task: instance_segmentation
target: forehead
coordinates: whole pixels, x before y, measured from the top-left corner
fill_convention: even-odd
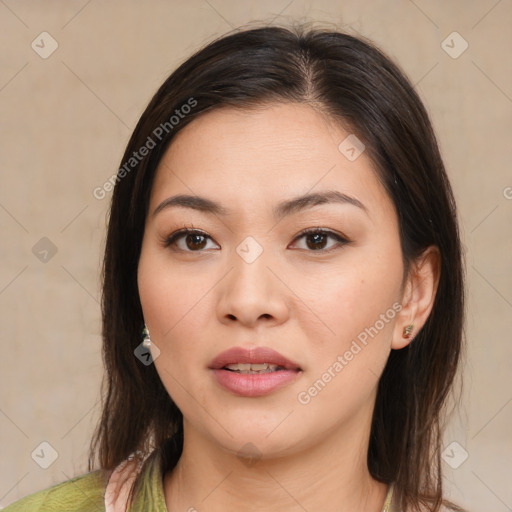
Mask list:
[[[288,103],[268,105],[248,110],[225,107],[200,115],[177,134],[164,155],[157,170],[152,193],[152,205],[173,193],[182,193],[221,197],[230,202],[255,206],[289,196],[294,196],[326,188],[335,189],[355,197],[363,202],[376,203],[388,208],[393,206],[378,178],[372,161],[364,152],[354,160],[349,160],[344,152],[340,151],[340,145],[351,134],[340,125],[306,104]]]

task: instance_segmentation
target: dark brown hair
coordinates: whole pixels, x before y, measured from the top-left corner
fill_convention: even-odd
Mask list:
[[[143,113],[127,145],[113,192],[103,268],[103,356],[106,369],[102,416],[91,443],[89,470],[98,455],[101,468],[109,471],[135,451],[147,455],[156,449],[161,450],[165,470],[172,469],[179,459],[183,445],[182,414],[167,393],[153,364],[145,366],[133,354],[140,342],[143,319],[137,284],[137,269],[153,178],[158,164],[175,135],[201,113],[226,106],[245,109],[276,102],[297,102],[311,105],[356,135],[364,144],[397,211],[405,270],[429,245],[438,246],[441,257],[440,279],[433,309],[427,321],[410,345],[400,350],[392,350],[379,383],[370,436],[367,463],[372,477],[387,484],[393,482],[403,510],[439,510],[443,502],[440,459],[443,410],[458,366],[463,338],[464,297],[464,274],[455,203],[428,114],[413,87],[397,66],[371,43],[358,36],[301,25],[289,28],[273,26],[237,30],[211,42],[184,62],[165,80]],[[130,160],[143,146],[152,147],[143,159]]]

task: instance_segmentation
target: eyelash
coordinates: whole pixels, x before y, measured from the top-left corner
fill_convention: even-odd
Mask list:
[[[297,235],[293,241],[294,242],[310,234],[320,234],[325,235],[337,241],[339,244],[327,249],[310,250],[306,249],[307,252],[316,253],[328,253],[342,246],[350,243],[350,240],[333,231],[320,228],[308,228]],[[192,228],[185,227],[165,238],[164,243],[164,247],[168,248],[174,244],[180,238],[187,235],[201,235],[210,239],[212,238],[204,232],[196,229],[192,227]],[[177,249],[177,251],[191,253],[198,252],[196,253],[206,252],[203,250],[196,250],[198,251]]]

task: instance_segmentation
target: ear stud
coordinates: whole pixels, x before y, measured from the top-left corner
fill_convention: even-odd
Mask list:
[[[414,324],[409,324],[408,326],[404,327],[404,331],[402,335],[405,338],[410,338],[411,336],[412,330],[414,326]]]
[[[406,338],[410,338],[414,325],[415,324],[409,324],[408,326],[404,327],[403,332],[403,337]]]

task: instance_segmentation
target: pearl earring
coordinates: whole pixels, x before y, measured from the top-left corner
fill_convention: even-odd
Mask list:
[[[142,332],[143,336],[143,342],[142,342],[144,347],[149,348],[151,345],[151,341],[148,328],[147,328],[145,324]]]

